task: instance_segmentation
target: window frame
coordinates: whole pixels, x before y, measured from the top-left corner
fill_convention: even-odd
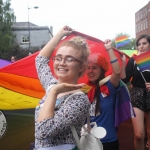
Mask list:
[[[27,35],[22,35],[21,38],[21,43],[29,43],[29,36]]]

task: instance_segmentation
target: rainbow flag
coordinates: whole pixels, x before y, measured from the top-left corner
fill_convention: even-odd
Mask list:
[[[116,47],[117,48],[124,46],[130,43],[130,38],[129,40],[127,36],[121,36],[115,39]]]
[[[134,61],[135,60],[137,65],[139,68],[141,72],[145,70],[150,69],[150,51],[146,52],[137,56],[134,57]]]
[[[39,52],[39,51],[14,63],[12,63],[2,68],[1,67],[1,60],[0,63],[0,110],[11,110],[24,109],[35,108],[39,102],[39,100],[43,97],[45,92],[38,78],[37,73],[35,66],[35,59]],[[104,47],[104,43],[100,40],[85,34],[74,31],[71,35],[66,37],[65,39],[61,40],[59,44],[76,36],[80,36],[85,38],[90,48],[91,53],[99,53],[99,52],[103,55],[110,61],[110,59],[106,50]],[[123,53],[115,49],[114,50],[115,54],[118,59],[118,60],[121,64],[120,54],[122,54]],[[79,79],[78,83],[86,83],[88,80],[86,75]],[[53,75],[54,74],[53,67],[53,60],[48,63],[52,70]],[[90,87],[86,86],[84,88],[84,92],[87,93],[90,89]],[[106,74],[107,76],[111,74],[112,74],[112,68],[110,67],[108,72]],[[129,58],[130,57],[126,56],[128,62]],[[96,46],[90,46],[94,44]],[[55,55],[56,51],[55,49],[54,53]]]
[[[135,117],[135,113],[133,109],[132,105],[130,101],[130,96],[129,91],[125,83],[120,79],[120,88],[117,92],[116,96],[115,111],[115,127],[117,127],[122,123],[127,120]]]

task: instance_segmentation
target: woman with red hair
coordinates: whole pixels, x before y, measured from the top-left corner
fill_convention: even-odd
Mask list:
[[[96,122],[98,127],[103,127],[105,128],[107,133],[105,137],[101,139],[101,141],[103,145],[103,149],[106,150],[119,150],[119,144],[116,132],[116,128],[114,127],[115,121],[115,103],[116,93],[119,87],[120,77],[120,68],[117,57],[116,57],[112,48],[112,41],[108,39],[107,38],[104,45],[108,54],[110,58],[110,62],[112,66],[113,71],[111,76],[106,78],[105,77],[105,73],[108,71],[109,67],[109,63],[107,59],[99,53],[94,53],[89,56],[88,59],[87,69],[86,72],[89,80],[88,85],[92,86],[92,89],[89,91],[88,96],[91,103],[90,114],[90,121],[92,122]],[[102,83],[98,81],[104,81],[104,77],[107,81]]]

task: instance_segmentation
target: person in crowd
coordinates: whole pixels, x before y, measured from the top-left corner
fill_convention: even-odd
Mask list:
[[[132,86],[130,90],[131,100],[132,105],[134,109],[136,117],[132,119],[132,121],[134,132],[134,146],[135,150],[144,150],[145,144],[144,146],[145,130],[145,126],[146,126],[147,135],[148,139],[147,145],[149,145],[150,145],[150,70],[145,70],[145,71],[141,73],[137,67],[137,66],[134,60],[134,57],[131,57],[128,62],[126,66],[125,71],[126,77],[122,79],[125,83],[128,83],[132,77],[131,84],[133,85]],[[140,55],[150,50],[150,36],[145,34],[141,35],[140,35],[136,41],[136,45],[138,50],[138,55]],[[144,76],[146,83],[145,82],[142,76]],[[144,126],[144,122],[147,124],[145,125]],[[149,150],[150,150],[150,146],[149,146]]]
[[[78,36],[74,37],[69,40],[64,42],[61,45],[57,45],[63,37],[70,35],[73,31],[69,26],[65,26],[49,41],[39,53],[36,59],[36,67],[39,79],[46,92],[46,94],[42,99],[39,106],[36,108],[35,115],[35,149],[38,150],[73,150],[77,149],[75,141],[70,126],[74,125],[77,131],[79,138],[80,136],[80,131],[86,119],[86,117],[89,111],[90,105],[88,98],[80,89],[85,85],[83,84],[77,84],[78,78],[82,76],[86,68],[86,64],[89,53],[89,49],[85,39]],[[56,54],[52,59],[54,63],[53,66],[55,75],[57,76],[57,80],[53,75],[49,66],[49,62],[51,57],[54,50],[58,46],[58,51],[57,49]],[[69,95],[69,97],[66,103],[64,102]]]
[[[96,122],[98,126],[103,127],[105,128],[107,133],[105,137],[101,139],[101,141],[103,145],[103,149],[106,150],[119,150],[119,144],[116,131],[115,124],[115,105],[116,93],[119,87],[121,69],[117,58],[114,53],[112,46],[112,41],[108,39],[107,38],[104,45],[108,54],[110,58],[110,62],[112,66],[113,71],[110,77],[103,85],[99,86],[99,81],[101,81],[106,78],[105,77],[105,73],[108,71],[109,67],[109,63],[107,59],[99,53],[94,53],[89,56],[88,59],[87,67],[86,72],[88,79],[88,83],[86,83],[92,87],[94,87],[89,91],[88,96],[91,103],[90,112],[90,121],[92,122]]]
[[[28,56],[32,55],[31,51],[30,53],[29,51]]]
[[[11,62],[13,63],[17,61],[17,57],[13,55],[12,57],[11,55]]]

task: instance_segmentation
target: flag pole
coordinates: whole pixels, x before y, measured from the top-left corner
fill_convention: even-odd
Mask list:
[[[137,68],[140,72],[142,76],[142,77],[146,84],[146,81],[143,75],[138,66],[137,67]]]
[[[146,84],[146,81],[142,73],[143,72],[140,72],[145,82]]]

